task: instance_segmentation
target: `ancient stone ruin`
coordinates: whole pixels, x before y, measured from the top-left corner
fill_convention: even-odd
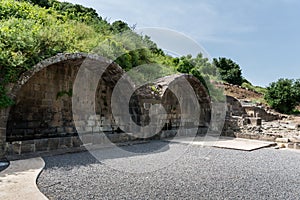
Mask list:
[[[26,153],[50,151],[60,149],[68,149],[76,147],[82,147],[88,144],[101,144],[106,142],[115,143],[120,143],[137,140],[156,139],[179,136],[196,136],[190,133],[204,135],[208,133],[217,136],[221,135],[282,142],[287,146],[298,147],[300,142],[299,135],[299,124],[281,120],[288,117],[272,111],[262,106],[254,104],[244,99],[237,99],[231,96],[226,96],[226,101],[217,103],[212,102],[206,89],[194,76],[183,74],[175,74],[158,79],[153,82],[138,86],[126,79],[126,73],[115,63],[102,57],[80,53],[61,54],[45,60],[36,65],[32,69],[21,76],[17,83],[8,85],[9,94],[16,104],[8,108],[0,110],[0,159],[7,155],[17,155]],[[82,76],[78,76],[83,64],[87,66]],[[116,93],[119,85],[124,86]],[[100,76],[91,76],[100,72]],[[92,80],[95,84],[88,84]],[[78,91],[83,98],[79,98]],[[186,88],[185,84],[191,86]],[[194,95],[195,99],[190,98]]]
[[[112,106],[112,95],[114,88],[125,72],[117,64],[99,56],[88,55],[81,53],[73,54],[60,54],[54,57],[44,60],[22,75],[16,84],[9,85],[9,93],[16,103],[11,107],[6,109],[2,109],[0,115],[1,119],[0,124],[0,158],[7,154],[19,154],[42,151],[48,151],[82,146],[88,138],[93,142],[92,134],[99,132],[103,132],[110,141],[115,143],[138,139],[137,137],[123,132],[129,124],[116,123],[121,116],[113,115]],[[150,123],[149,118],[150,107],[153,107],[155,113],[154,105],[160,102],[166,112],[165,119],[162,129],[156,135],[152,135],[151,138],[171,137],[177,134],[178,127],[182,126],[187,130],[191,128],[197,128],[199,134],[205,134],[211,121],[211,101],[205,87],[196,79],[189,75],[178,74],[163,78],[154,83],[149,84],[137,89],[130,99],[129,106],[126,105],[129,112],[131,121],[140,126],[146,126]],[[72,107],[75,100],[73,88],[79,69],[83,62],[88,62],[91,67],[106,66],[95,88],[93,103],[88,106],[88,99],[83,105],[89,109],[94,108],[94,115],[87,116],[83,119],[72,112],[77,108]],[[180,100],[170,88],[177,88],[174,83],[180,81],[188,81],[195,93],[200,112],[197,119],[193,119],[188,113],[181,113],[180,106],[186,106],[184,110],[192,112],[194,108],[187,105],[181,105]],[[78,131],[85,134],[87,137],[79,138]],[[187,134],[187,131],[180,134]]]

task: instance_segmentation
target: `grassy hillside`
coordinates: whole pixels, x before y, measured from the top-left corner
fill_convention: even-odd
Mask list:
[[[104,19],[98,15],[94,9],[55,0],[0,0],[0,109],[14,104],[7,95],[5,88],[6,84],[17,80],[20,74],[30,69],[40,61],[53,56],[59,53],[67,52],[71,53],[74,52],[99,53],[103,56],[114,59],[119,65],[127,71],[139,65],[150,63],[155,63],[163,65],[165,67],[149,69],[146,73],[153,74],[166,75],[177,72],[194,74],[201,81],[205,83],[211,94],[215,98],[221,95],[217,91],[210,83],[209,79],[215,78],[217,74],[216,70],[209,61],[200,54],[195,58],[188,55],[178,58],[174,58],[167,55],[152,42],[148,36],[141,36],[137,34],[125,23],[121,21],[117,21],[110,24]],[[115,36],[122,33],[122,37]],[[150,70],[156,70],[154,74]]]

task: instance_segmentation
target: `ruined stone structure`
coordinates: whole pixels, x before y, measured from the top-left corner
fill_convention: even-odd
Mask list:
[[[112,142],[122,142],[135,139],[136,138],[122,132],[122,127],[117,125],[111,109],[111,98],[114,87],[125,72],[116,64],[99,56],[93,56],[81,53],[73,54],[60,54],[51,58],[44,60],[22,75],[17,83],[8,86],[11,97],[15,100],[15,105],[10,108],[0,110],[0,158],[7,154],[20,154],[29,152],[44,151],[49,151],[62,148],[78,147],[82,145],[82,141],[78,137],[78,131],[81,127],[75,128],[74,120],[78,120],[79,116],[73,115],[72,110],[72,99],[73,85],[79,69],[83,62],[90,61],[91,67],[97,67],[97,65],[105,65],[106,69],[99,80],[95,96],[95,115],[89,116],[88,120],[82,121],[82,130],[88,133],[92,133],[102,131],[110,138]],[[149,110],[149,106],[161,102],[167,113],[167,119],[163,129],[166,130],[176,130],[180,121],[187,127],[202,127],[201,131],[206,130],[210,122],[211,109],[209,97],[203,85],[193,77],[188,75],[175,75],[166,79],[162,79],[151,85],[144,86],[135,93],[130,101],[129,112],[130,110],[132,120],[137,124],[142,126],[148,124]],[[196,124],[189,116],[184,116],[180,111],[178,100],[168,88],[173,81],[185,78],[192,86],[196,94],[200,107],[200,118]],[[166,137],[168,134],[159,133],[158,137]],[[187,110],[192,110],[193,108],[186,107]],[[155,92],[152,88],[156,88]]]
[[[211,101],[207,92],[205,88],[194,76],[190,75],[175,74],[175,75],[168,76],[160,79],[153,83],[145,85],[137,90],[133,98],[135,98],[139,103],[138,110],[134,113],[141,113],[137,117],[136,121],[138,124],[149,123],[148,118],[150,106],[160,103],[164,106],[167,114],[166,118],[166,122],[164,125],[164,130],[176,130],[179,126],[183,126],[185,130],[186,129],[198,127],[198,133],[205,133],[210,124],[212,111],[211,105]],[[198,101],[200,107],[199,108],[198,118],[196,119],[190,114],[195,112],[197,108],[194,108],[192,103],[183,103],[180,106],[180,100],[177,99],[180,98],[180,93],[178,98],[174,92],[180,87],[184,87],[184,81],[188,81],[188,84],[193,87],[193,91]],[[181,109],[187,111],[187,113],[181,113]],[[189,96],[191,94],[186,94],[185,97]],[[187,98],[182,101],[189,101]],[[171,90],[172,87],[174,91]],[[186,88],[182,88],[183,90]]]
[[[230,113],[230,115],[235,116],[242,116],[247,114],[244,108],[239,100],[231,96],[226,96],[226,101],[228,106],[228,110]]]
[[[261,118],[265,121],[272,121],[280,119],[280,114],[276,113],[268,112],[262,107],[261,106],[249,105],[243,105],[243,107],[248,116],[252,117],[256,117]]]

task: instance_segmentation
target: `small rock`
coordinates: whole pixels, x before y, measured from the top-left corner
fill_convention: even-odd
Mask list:
[[[286,145],[285,144],[281,144],[280,147],[281,148],[286,148]]]

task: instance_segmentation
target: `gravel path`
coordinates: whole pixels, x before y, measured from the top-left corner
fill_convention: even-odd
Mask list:
[[[72,154],[68,154],[44,158],[46,163],[46,168],[41,174],[38,180],[39,189],[50,199],[297,199],[300,195],[300,152],[285,150],[265,149],[249,152],[211,148],[202,148],[198,146],[192,146],[175,162],[158,171],[142,173],[130,173],[126,171],[123,160],[129,158],[116,157],[112,159],[117,166],[119,161],[124,169],[120,171],[112,168],[103,161],[99,162],[87,152]],[[163,144],[163,142],[156,142],[146,144],[122,147],[132,152],[138,149],[142,151],[154,149]],[[166,143],[167,147],[173,147],[178,154],[185,150],[186,146],[182,144]],[[146,154],[138,157],[143,158],[140,162],[141,169],[146,165],[144,162],[151,158],[151,155]],[[158,152],[154,155],[159,158],[164,152]],[[159,165],[166,161],[161,157]],[[111,150],[101,150],[99,153],[104,153]]]

